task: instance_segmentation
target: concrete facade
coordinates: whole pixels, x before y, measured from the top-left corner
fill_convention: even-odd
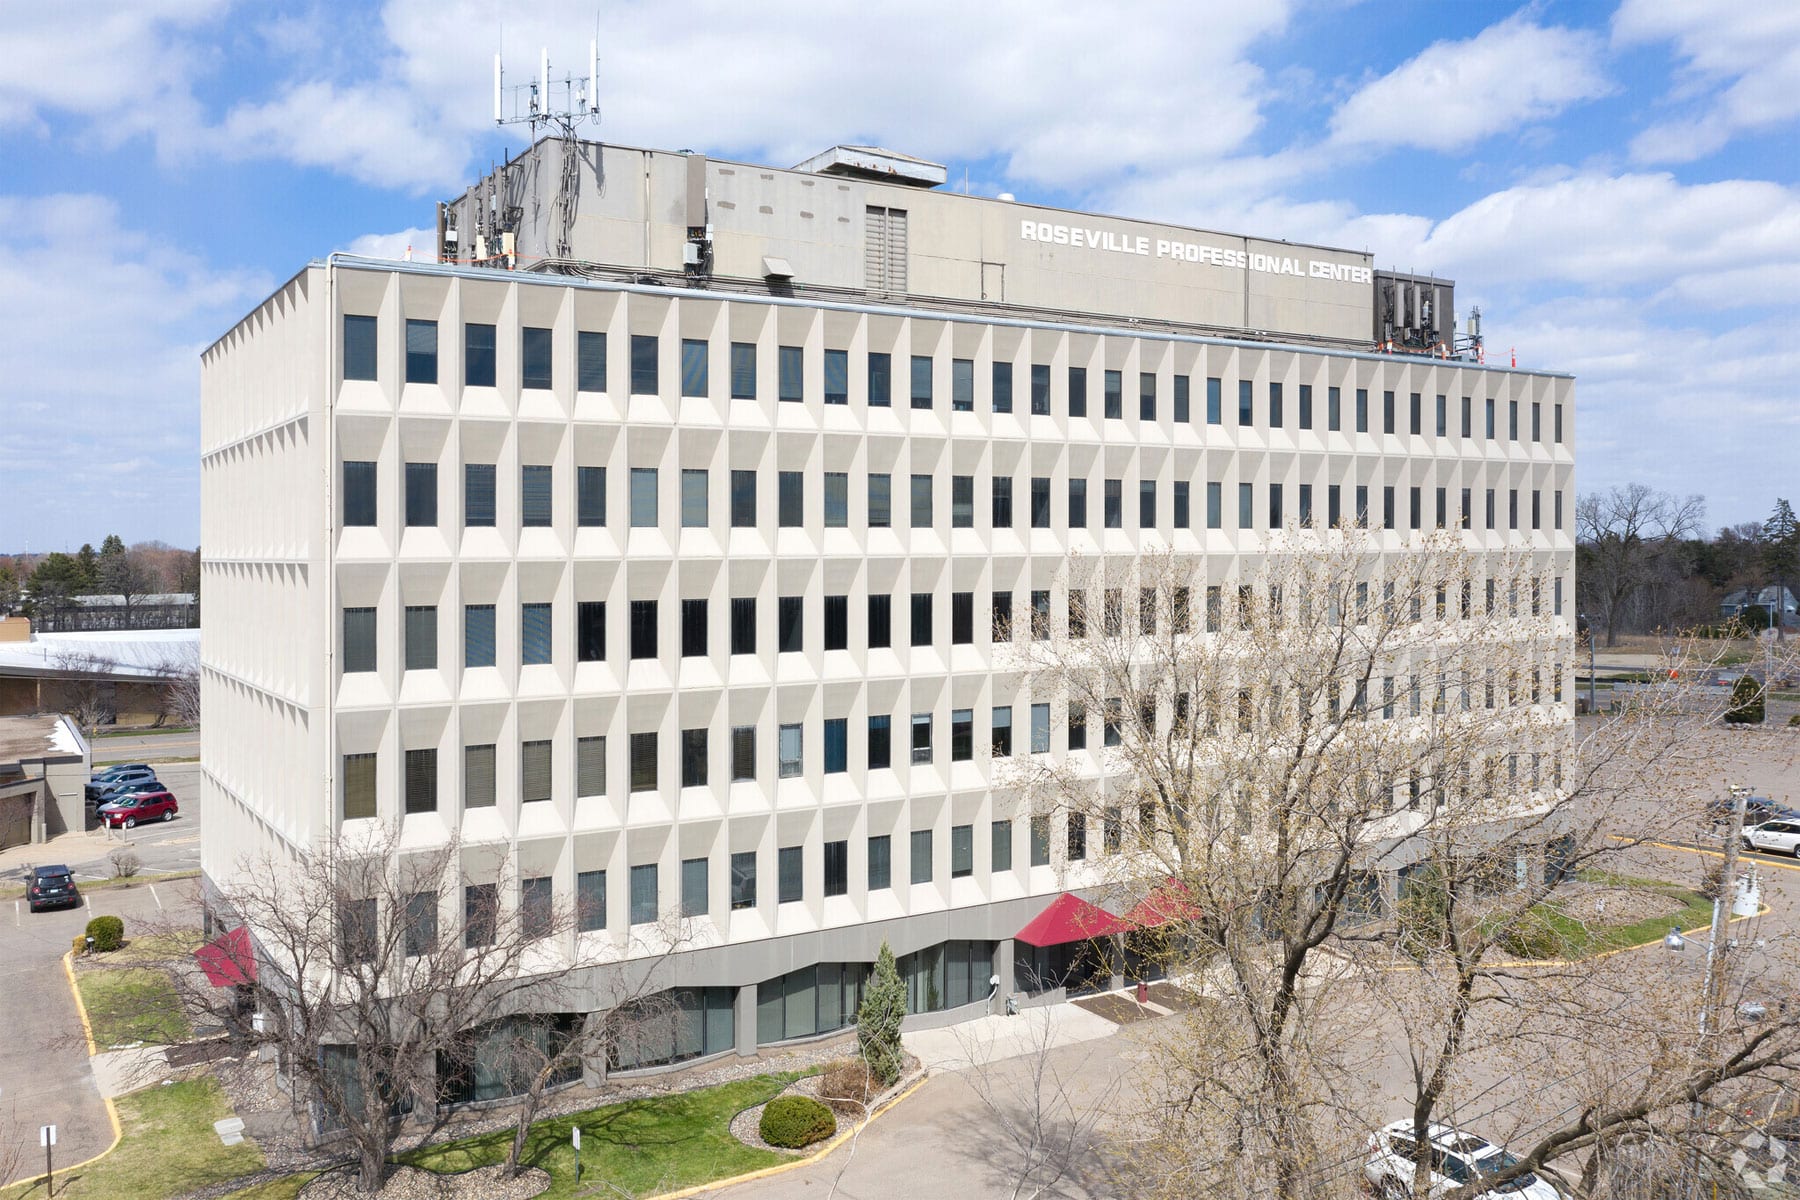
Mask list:
[[[59,834],[86,829],[85,785],[90,775],[91,753],[87,742],[71,719],[56,714],[19,717],[0,717],[0,848],[24,842],[40,843]]]
[[[463,842],[470,881],[482,883],[479,847],[506,845],[518,871],[571,902],[604,875],[605,922],[571,937],[570,954],[616,962],[655,952],[662,919],[681,915],[686,940],[667,965],[674,986],[732,989],[733,1045],[746,1052],[768,1038],[767,988],[816,964],[867,964],[885,939],[900,956],[958,942],[990,947],[978,974],[1012,988],[1012,935],[1058,893],[1099,880],[1088,864],[1033,865],[1027,820],[987,750],[1005,710],[1016,754],[1030,753],[1032,695],[996,666],[991,598],[1008,594],[1018,621],[1037,591],[1063,612],[1062,572],[1072,552],[1121,560],[1172,546],[1226,584],[1282,524],[1398,497],[1399,522],[1374,534],[1385,553],[1406,552],[1409,496],[1422,496],[1427,529],[1440,495],[1474,551],[1522,551],[1572,615],[1574,393],[1570,378],[1437,358],[1363,354],[1319,343],[1368,342],[1370,284],[1243,272],[1213,288],[1202,264],[1018,238],[1020,206],[892,187],[891,204],[946,205],[942,225],[913,221],[906,278],[933,296],[980,297],[979,262],[1004,250],[1006,313],[896,296],[835,299],[678,284],[691,156],[597,149],[607,188],[574,218],[576,249],[611,265],[677,266],[661,282],[340,258],[308,266],[202,356],[204,871],[216,887],[247,854],[303,855],[316,840],[370,819],[395,824],[406,847]],[[863,271],[862,210],[882,185],[821,175],[789,240],[715,225],[716,269],[751,279],[767,256],[841,282]],[[701,160],[708,205],[740,213],[808,181]],[[1108,323],[1135,308],[1236,324],[1243,336],[1220,337]],[[755,902],[735,907],[734,855],[755,859]],[[1045,752],[1094,768],[1089,751],[1067,749],[1060,709]],[[974,754],[953,758],[952,722],[972,712]],[[734,645],[734,615],[754,600],[754,647]],[[890,717],[888,764],[871,766],[878,717]],[[1366,256],[1308,250],[1309,260],[1366,269]],[[653,921],[632,910],[654,867]],[[1046,319],[1037,310],[1086,306],[1096,319]],[[797,899],[783,899],[782,867],[798,862]],[[884,838],[889,875],[883,887],[870,840]],[[929,721],[930,749],[913,751],[917,717]],[[926,642],[910,637],[913,611],[925,612]],[[870,635],[888,601],[889,636]]]

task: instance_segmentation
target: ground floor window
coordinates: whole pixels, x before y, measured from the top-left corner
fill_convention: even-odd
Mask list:
[[[553,1059],[566,1053],[583,1025],[583,1014],[562,1013],[532,1016],[518,1015],[489,1022],[462,1036],[454,1053],[438,1057],[438,1083],[441,1100],[453,1104],[487,1101],[524,1094],[534,1078]],[[578,1055],[570,1055],[556,1069],[549,1082],[553,1086],[579,1079],[583,1065]]]
[[[318,1123],[322,1132],[345,1128],[344,1113],[359,1113],[363,1110],[364,1095],[359,1068],[359,1048],[354,1045],[323,1045],[319,1052],[325,1078],[323,1090],[326,1094],[319,1097]],[[394,1085],[387,1072],[379,1071],[377,1077],[378,1089],[389,1094],[389,1111],[396,1116],[412,1110],[412,1096]]]
[[[736,1046],[734,1009],[737,989],[729,986],[691,989],[671,989],[643,999],[620,1016],[619,1027],[608,1052],[609,1070],[626,1070],[665,1064],[727,1051]]]
[[[824,1033],[855,1024],[871,966],[865,963],[822,963],[761,982],[757,992],[757,1043],[765,1044]]]
[[[1115,969],[1114,952],[1111,940],[1091,939],[1038,948],[1021,941],[1015,943],[1015,988],[1030,995],[1062,987],[1072,994],[1109,990]]]
[[[901,957],[897,962],[899,973],[907,988],[909,1013],[922,1013],[957,1007],[981,1000],[988,996],[993,968],[994,943],[986,941],[948,941]]]

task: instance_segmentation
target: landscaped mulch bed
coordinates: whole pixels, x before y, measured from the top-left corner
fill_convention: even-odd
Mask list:
[[[407,1166],[396,1167],[379,1193],[374,1194],[382,1200],[529,1200],[547,1190],[552,1181],[547,1172],[527,1166],[516,1178],[507,1179],[503,1164],[456,1174],[440,1174]],[[298,1195],[305,1200],[362,1200],[370,1194],[358,1190],[357,1175],[353,1170],[333,1170],[321,1175],[303,1187]]]
[[[1661,916],[1672,916],[1686,907],[1684,898],[1650,888],[1582,881],[1565,884],[1554,893],[1554,904],[1565,916],[1593,927],[1618,927]]]
[[[760,1122],[766,1102],[743,1110],[734,1117],[730,1125],[731,1134],[747,1146],[791,1157],[799,1157],[817,1152],[817,1145],[796,1150],[767,1143],[760,1137]],[[854,1111],[846,1112],[842,1102],[828,1100],[820,1094],[822,1076],[812,1075],[796,1080],[779,1094],[800,1094],[819,1100],[832,1108],[837,1119],[839,1133],[864,1119],[864,1114]],[[905,1059],[900,1082],[875,1097],[873,1103],[880,1104],[900,1088],[919,1076],[920,1062],[909,1054]]]

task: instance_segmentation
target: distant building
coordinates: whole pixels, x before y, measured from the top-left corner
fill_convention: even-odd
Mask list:
[[[200,630],[192,629],[146,629],[72,633],[30,633],[26,640],[0,640],[0,716],[54,712],[77,713],[81,721],[94,725],[120,722],[151,724],[170,711],[170,687],[198,673]]]
[[[24,717],[0,717],[0,849],[15,845],[42,842],[61,833],[85,829],[84,786],[89,776],[90,749],[74,721],[65,716],[55,714]]]
[[[1720,605],[1721,618],[1730,619],[1741,616],[1747,608],[1758,607],[1771,616],[1771,624],[1775,623],[1774,614],[1777,609],[1777,596],[1780,595],[1779,609],[1780,613],[1779,624],[1787,626],[1796,624],[1796,618],[1800,611],[1794,592],[1784,586],[1770,586],[1759,589],[1739,589],[1726,595]]]
[[[117,594],[97,594],[66,597],[53,604],[39,604],[35,619],[37,628],[43,632],[74,632],[120,630],[195,629],[199,624],[199,602],[194,593],[158,593],[128,596]]]

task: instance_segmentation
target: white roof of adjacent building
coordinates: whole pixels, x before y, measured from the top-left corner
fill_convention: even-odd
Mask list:
[[[0,675],[36,675],[72,672],[123,678],[160,678],[199,670],[200,629],[169,630],[97,631],[36,634],[26,642],[0,642]]]
[[[35,759],[85,755],[87,748],[85,742],[65,716],[51,714],[0,718],[0,763],[14,764]]]

